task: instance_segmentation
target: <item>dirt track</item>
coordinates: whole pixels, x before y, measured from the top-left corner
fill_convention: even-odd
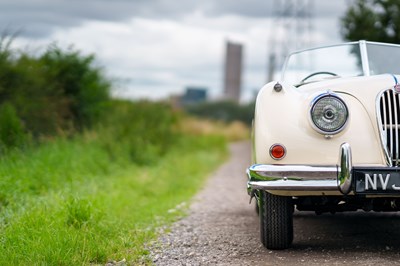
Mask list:
[[[270,251],[261,246],[259,239],[259,221],[253,205],[248,204],[249,198],[246,192],[246,185],[245,169],[249,164],[250,152],[250,145],[247,141],[231,145],[231,159],[219,168],[209,179],[207,185],[197,196],[190,209],[189,215],[174,225],[170,233],[160,237],[161,245],[152,251],[152,256],[156,265],[304,265],[400,265],[400,214],[386,213],[368,213],[362,212],[338,214],[334,215],[326,214],[318,216],[313,213],[296,212],[294,216],[294,230],[295,236],[292,249],[281,251]]]

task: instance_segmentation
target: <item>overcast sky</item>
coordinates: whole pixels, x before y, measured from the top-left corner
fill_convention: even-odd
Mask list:
[[[14,43],[15,46],[34,51],[55,41],[59,46],[66,47],[71,45],[85,54],[95,53],[99,65],[103,66],[108,76],[115,81],[115,93],[123,97],[157,99],[184,92],[186,86],[206,87],[213,98],[218,98],[222,95],[224,52],[226,40],[244,44],[243,99],[251,98],[253,91],[259,89],[267,79],[267,60],[271,45],[272,35],[279,39],[285,38],[276,19],[271,17],[275,0],[183,0],[179,1],[153,0],[0,0],[0,25],[7,31],[20,31],[19,36]],[[345,11],[348,0],[326,1],[308,1],[312,3],[313,18],[311,40],[314,46],[341,42],[339,31],[339,19]],[[277,40],[274,45],[280,45]]]

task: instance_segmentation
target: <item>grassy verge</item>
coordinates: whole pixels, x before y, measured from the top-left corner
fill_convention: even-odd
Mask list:
[[[88,137],[71,140],[57,140],[30,151],[22,152],[13,152],[0,160],[0,265],[74,265],[103,264],[109,260],[121,260],[125,258],[130,264],[138,264],[146,253],[144,244],[156,236],[154,228],[173,221],[178,213],[171,211],[178,205],[190,199],[202,184],[207,174],[225,158],[225,142],[221,137],[205,136],[184,136],[159,160],[151,165],[138,166],[123,158],[113,158],[112,164],[106,149]]]

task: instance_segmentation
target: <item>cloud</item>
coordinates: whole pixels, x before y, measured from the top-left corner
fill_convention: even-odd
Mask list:
[[[151,2],[159,2],[152,0],[148,1],[144,0],[126,1],[128,0],[116,0],[112,1],[102,0],[88,0],[84,1],[76,0],[15,0],[11,1],[1,1],[0,6],[0,24],[13,29],[23,29],[22,35],[30,37],[43,37],[49,35],[56,30],[67,27],[75,27],[81,25],[87,21],[124,21],[134,16],[145,15],[149,13],[149,10],[153,10]],[[155,7],[154,11],[158,10]]]
[[[244,67],[243,86],[246,97],[251,97],[253,90],[261,87],[266,81],[266,71],[270,39],[278,36],[282,30],[267,13],[271,12],[265,7],[273,1],[231,1],[191,0],[176,2],[164,0],[137,0],[133,1],[123,0],[88,0],[84,1],[72,0],[14,0],[7,3],[0,2],[0,21],[1,25],[25,26],[23,34],[16,41],[17,47],[42,47],[56,40],[59,46],[66,47],[72,44],[84,53],[95,53],[99,64],[105,67],[109,76],[116,80],[116,94],[131,97],[163,98],[172,93],[180,93],[188,86],[208,87],[211,95],[215,97],[221,93],[225,45],[226,40],[242,43],[244,47]],[[324,11],[320,8],[319,16],[325,12],[330,14],[322,18],[316,18],[317,22],[315,27],[318,31],[312,33],[311,38],[315,41],[315,45],[338,42],[337,19],[339,13],[329,13],[329,7]],[[328,6],[324,1],[320,1],[314,5]],[[341,4],[344,0],[334,1]],[[287,38],[282,33],[280,38]]]
[[[21,35],[32,38],[39,38],[47,36],[59,29],[67,27],[76,27],[88,21],[103,21],[124,22],[134,18],[147,18],[157,20],[167,19],[172,20],[179,21],[186,16],[198,12],[202,12],[206,17],[233,16],[239,16],[247,18],[266,18],[272,15],[274,8],[275,0],[262,1],[256,0],[244,0],[240,1],[222,0],[217,1],[213,0],[205,0],[201,1],[195,0],[176,1],[162,0],[87,0],[83,1],[79,0],[13,0],[13,1],[0,1],[0,24],[8,29],[17,30],[22,29]],[[337,1],[318,1],[310,6],[319,11],[314,13],[316,17],[329,17],[343,11],[345,0]],[[307,1],[313,4],[313,1],[309,0]]]
[[[155,20],[143,18],[135,18],[123,23],[99,21],[88,21],[77,27],[58,30],[48,38],[54,40],[60,45],[66,47],[72,44],[78,49],[86,53],[96,53],[100,65],[105,65],[109,76],[121,81],[119,85],[119,92],[127,91],[139,93],[144,92],[153,97],[163,97],[171,93],[181,93],[187,85],[208,87],[212,96],[218,95],[222,89],[222,77],[224,57],[225,41],[230,40],[244,44],[245,64],[254,71],[262,72],[265,65],[266,40],[265,25],[269,22],[264,19],[247,19],[236,16],[215,17],[211,19],[199,12],[184,17],[181,22],[170,20]],[[258,88],[264,83],[265,79],[263,74],[261,77],[248,79],[244,82],[244,87]],[[34,42],[28,38],[23,38],[23,42],[19,39],[18,44],[21,48],[27,45],[34,46],[41,46],[45,42],[41,39]]]

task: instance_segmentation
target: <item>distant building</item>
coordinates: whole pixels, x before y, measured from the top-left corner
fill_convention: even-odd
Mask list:
[[[226,44],[225,70],[224,85],[224,98],[232,101],[239,102],[240,98],[241,85],[242,65],[242,45],[238,44],[232,43],[228,41]]]
[[[181,100],[182,105],[187,105],[199,103],[204,102],[207,100],[207,90],[206,88],[194,87],[187,87],[184,95],[182,95]]]

